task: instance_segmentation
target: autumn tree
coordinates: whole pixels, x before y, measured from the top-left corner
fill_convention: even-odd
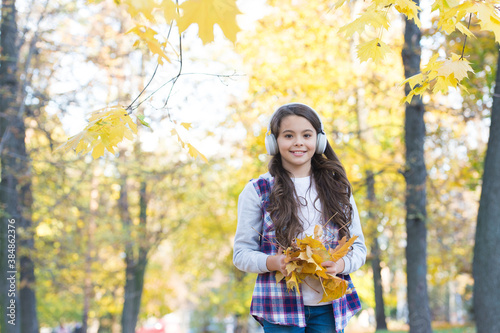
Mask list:
[[[426,171],[423,152],[425,133],[424,113],[425,109],[420,96],[428,90],[447,92],[449,86],[459,86],[461,81],[472,69],[463,57],[455,54],[443,61],[437,61],[438,55],[433,55],[425,68],[421,73],[420,65],[421,51],[420,42],[421,36],[419,14],[419,1],[402,3],[373,1],[368,4],[367,10],[360,17],[341,29],[351,35],[355,32],[363,33],[365,25],[371,25],[381,32],[388,28],[387,21],[377,21],[376,17],[393,6],[398,11],[406,16],[405,43],[402,54],[405,67],[406,84],[405,88],[406,98],[405,134],[406,150],[406,167],[404,173],[407,184],[407,269],[410,331],[427,332],[431,330],[426,277],[426,223],[428,219],[426,211]],[[477,17],[483,30],[490,30],[495,33],[497,41],[500,40],[500,22],[493,1],[479,2],[469,1],[448,3],[437,1],[432,4],[432,11],[439,10],[438,29],[448,33],[459,30],[465,35],[473,37],[472,32],[461,22],[467,15],[471,19],[474,13]],[[380,60],[389,49],[380,39],[381,33],[378,38],[360,45],[358,49],[358,56],[363,60],[371,59]]]
[[[480,202],[478,214],[475,241],[473,266],[474,284],[474,311],[477,329],[478,333],[500,331],[500,326],[495,309],[500,306],[500,280],[495,278],[500,272],[500,249],[498,245],[500,238],[500,229],[498,225],[498,217],[500,213],[498,202],[500,195],[500,78],[500,52],[499,50],[497,66],[495,87],[493,95],[493,104],[491,110],[491,123],[486,156],[484,162],[484,169]]]
[[[142,299],[144,288],[144,283],[150,259],[161,243],[170,240],[175,233],[190,218],[176,214],[181,206],[186,207],[182,201],[186,190],[192,190],[191,185],[186,189],[178,189],[170,184],[174,178],[183,179],[186,171],[184,163],[177,161],[169,168],[158,168],[158,157],[141,150],[140,143],[136,143],[131,152],[122,148],[117,164],[118,175],[117,180],[120,189],[116,208],[119,214],[122,232],[125,274],[121,320],[122,332],[135,332],[143,304]],[[136,161],[155,161],[150,168],[142,167]]]
[[[132,230],[131,235],[124,234],[122,243],[127,245],[124,251],[126,258],[124,264],[126,272],[124,303],[122,318],[124,323],[122,326],[132,330],[140,311],[141,298],[137,297],[142,291],[141,281],[144,279],[147,261],[146,254],[152,253],[161,238],[156,238],[152,236],[160,236],[162,232],[142,232],[145,223],[150,221],[154,228],[161,226],[163,222],[146,215],[145,199],[141,202],[133,201],[126,206],[127,198],[134,197],[138,194],[125,185],[135,184],[139,178],[148,178],[145,184],[155,192],[158,188],[150,184],[161,184],[156,177],[169,172],[162,170],[143,175],[135,171],[143,169],[134,160],[119,167],[120,173],[130,179],[124,183],[114,184],[120,186],[121,194],[120,204],[129,208],[128,217],[114,214],[113,218],[122,219],[125,230]],[[116,267],[117,254],[110,255],[108,240],[102,241],[101,235],[105,235],[116,227],[107,224],[108,218],[97,219],[99,225],[91,227],[92,223],[87,224],[82,232],[85,236],[84,239],[88,246],[83,245],[81,249],[74,249],[81,255],[85,254],[85,271],[78,272],[78,280],[83,290],[83,321],[94,321],[102,316],[109,314],[115,321],[116,311],[116,304],[112,303],[109,307],[101,306],[110,301],[108,297],[112,295],[119,301],[121,289],[116,292],[108,286],[104,287],[93,282],[104,276],[108,279],[114,272],[110,270],[97,271],[96,266],[101,265],[105,266],[111,264]],[[108,78],[111,83],[121,86],[116,78],[125,78],[122,74],[124,67],[120,64],[126,57],[127,50],[119,49],[126,44],[117,38],[107,40],[96,38],[92,35],[88,37],[92,45],[98,45],[97,49],[87,48],[89,60],[97,67],[105,63],[102,73]],[[89,184],[83,185],[80,196],[89,200],[80,200],[77,209],[90,222],[107,209],[111,208],[105,203],[109,201],[109,196],[117,193],[102,192],[102,188],[109,185],[110,180],[101,175],[97,177],[92,177],[91,188],[88,188]],[[91,84],[95,86],[109,88],[108,100],[125,100],[140,93],[140,89],[123,90],[119,98],[114,93],[114,87],[107,87],[105,83],[96,80]],[[102,27],[100,31],[108,35],[114,34],[113,27],[124,27],[124,24],[107,25],[99,21],[104,13],[97,13],[93,18],[92,28],[97,30]],[[150,199],[149,204],[164,210],[166,205],[160,201]],[[186,142],[181,142],[189,151],[192,155],[196,155],[197,150]],[[157,119],[170,118],[172,114],[169,110],[162,115],[154,115]],[[57,229],[57,223],[51,224],[49,220],[42,224],[52,229]],[[181,195],[182,191],[177,187],[169,189],[169,195],[176,191]],[[164,168],[171,168],[170,172],[177,172],[177,168],[168,163]],[[96,294],[102,295],[102,289],[106,290],[105,298],[96,299]],[[177,200],[168,200],[164,201],[183,207]],[[173,213],[168,217],[175,222],[180,219]],[[144,86],[144,82],[138,82],[132,78],[131,82],[138,83],[135,87]],[[91,228],[99,231],[99,237],[92,235]],[[183,128],[188,128],[190,124],[185,123],[177,125]],[[140,214],[136,214],[137,207],[143,207]],[[134,123],[127,123],[126,127],[130,130]],[[82,88],[89,93],[93,91],[90,85],[90,88]],[[93,193],[98,193],[98,201],[93,198]],[[142,222],[136,227],[134,222],[138,219]],[[174,207],[171,212],[177,212],[180,208]],[[120,279],[122,274],[115,274],[115,278]],[[135,158],[143,161],[142,155]],[[79,37],[67,38],[72,41]],[[182,155],[178,150],[174,155]],[[107,20],[115,19],[108,15]],[[126,214],[127,210],[123,209],[121,213]],[[159,216],[166,217],[163,211]],[[135,109],[137,105],[133,105],[135,112],[140,113]],[[98,166],[92,165],[92,170]],[[79,261],[84,259],[79,255]],[[89,182],[88,176],[84,181]],[[100,308],[96,313],[95,308]],[[115,245],[115,249],[121,248]],[[151,175],[158,172],[158,175]],[[105,259],[107,254],[109,259]]]
[[[429,43],[431,37],[437,27],[437,21],[433,22],[432,26],[422,30],[427,51],[461,54],[466,54],[475,73],[461,83],[465,88],[448,96],[439,95],[428,96],[426,104],[426,162],[428,166],[428,218],[429,222],[428,235],[428,271],[430,305],[434,321],[449,320],[451,324],[457,324],[466,320],[472,320],[474,316],[472,266],[476,223],[479,201],[484,158],[488,137],[484,134],[488,133],[498,47],[491,32],[480,31],[480,26],[473,16],[469,28],[477,38],[467,38],[457,31],[447,36],[445,43]],[[464,38],[468,39],[464,48]]]
[[[234,43],[239,29],[236,23],[236,15],[241,14],[235,1],[205,0],[201,4],[196,0],[186,1],[180,4],[171,0],[165,0],[159,3],[153,1],[139,2],[126,0],[114,2],[121,8],[125,8],[132,18],[132,26],[128,32],[136,35],[138,39],[134,45],[145,44],[148,50],[155,55],[158,67],[171,62],[172,54],[178,62],[178,72],[161,86],[171,84],[170,89],[162,108],[175,126],[176,121],[172,119],[167,107],[172,89],[183,73],[183,56],[182,33],[192,25],[198,25],[198,35],[204,44],[214,41],[214,25],[219,25],[225,37]],[[137,132],[131,117],[143,102],[159,91],[147,92],[148,96],[139,101],[142,94],[146,92],[146,88],[131,101],[127,101],[126,105],[108,105],[104,108],[93,112],[88,125],[78,134],[68,139],[60,148],[64,150],[74,150],[78,153],[85,154],[91,152],[94,159],[103,155],[105,150],[114,153],[118,143],[127,138],[132,138]],[[192,157],[206,158],[191,143],[183,141],[175,129],[172,133]],[[143,120],[139,116],[139,122],[148,126]],[[102,0],[91,0],[90,3],[98,3]],[[162,32],[165,26],[169,28],[167,32]]]
[[[118,204],[121,222],[126,234],[130,235],[125,244],[125,262],[126,266],[125,274],[124,299],[121,322],[123,332],[135,332],[138,317],[140,308],[149,249],[147,233],[147,216],[146,212],[148,203],[147,184],[143,179],[140,183],[139,196],[139,224],[135,229],[132,220],[131,210],[129,206],[129,178],[127,171],[123,170],[120,176],[120,194]],[[121,162],[125,163],[125,151],[123,150],[120,155]]]
[[[425,127],[424,116],[425,109],[421,96],[416,96],[405,106],[405,130],[406,166],[403,174],[407,182],[406,199],[406,221],[407,229],[406,266],[410,332],[431,332],[431,318],[429,306],[427,283],[427,223],[426,200],[426,170],[424,154]],[[421,31],[415,22],[407,19],[405,30],[405,42],[402,53],[406,79],[420,73],[421,51]],[[408,83],[405,88],[406,95],[411,92]],[[414,2],[419,7],[419,0]]]
[[[375,302],[375,312],[376,330],[386,330],[387,328],[381,271],[382,269],[381,265],[382,257],[378,238],[380,237],[377,209],[379,205],[377,203],[377,196],[375,192],[375,183],[379,178],[374,174],[385,171],[374,169],[377,167],[368,151],[368,147],[372,146],[376,144],[374,133],[370,127],[369,122],[369,112],[374,112],[367,105],[365,94],[366,83],[360,77],[364,74],[361,67],[355,70],[357,79],[355,93],[356,102],[355,106],[357,125],[357,134],[361,151],[363,155],[367,157],[363,169],[365,175],[364,179],[366,190],[366,198],[365,205],[369,222],[364,231],[370,253],[367,257],[367,262],[371,265],[373,277],[373,286]],[[362,2],[355,2],[350,6],[350,13],[351,17],[358,16]],[[353,63],[357,62],[355,41],[351,40],[350,51]]]
[[[191,173],[190,184],[199,189],[189,197],[185,197],[185,202],[198,209],[188,212],[186,220],[176,233],[176,238],[169,240],[174,248],[174,266],[190,290],[190,297],[195,304],[196,315],[192,319],[191,325],[205,330],[211,322],[222,321],[229,316],[235,319],[236,331],[241,332],[248,332],[248,313],[253,277],[238,271],[232,263],[232,241],[235,229],[237,198],[248,175],[228,165],[224,159],[212,158],[209,165],[193,165],[189,167]],[[219,168],[224,168],[224,172],[219,172]]]
[[[0,321],[0,327],[3,332],[25,332],[34,333],[39,331],[36,308],[35,281],[34,264],[32,254],[34,247],[32,216],[31,169],[29,157],[25,145],[26,130],[25,126],[24,99],[23,82],[20,77],[19,67],[20,63],[16,2],[12,0],[4,0],[2,3],[0,29],[0,110],[1,114],[0,125],[0,135],[1,177],[0,198],[2,215],[0,237],[0,250],[2,261],[0,268],[2,276],[0,284],[0,303],[5,314]],[[14,307],[14,311],[8,310],[8,306]],[[15,248],[7,246],[14,243]],[[12,259],[8,263],[6,258]],[[25,65],[30,66],[28,61]]]

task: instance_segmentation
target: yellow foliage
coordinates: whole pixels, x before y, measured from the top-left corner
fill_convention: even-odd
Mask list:
[[[180,32],[184,31],[192,24],[197,24],[199,29],[198,34],[204,45],[214,40],[213,28],[215,24],[219,25],[226,37],[234,43],[236,40],[236,35],[239,30],[236,20],[236,15],[240,14],[235,0],[189,0],[182,3],[180,7],[183,13],[177,22]]]
[[[452,54],[452,58],[444,61],[440,68],[438,68],[437,73],[438,76],[449,77],[452,75],[456,79],[460,81],[465,77],[467,77],[467,72],[469,71],[474,72],[470,65],[469,61],[455,54]]]
[[[443,30],[449,34],[455,31],[458,25],[464,18],[467,13],[467,9],[474,5],[469,1],[460,4],[456,1],[444,1],[440,0],[436,1],[432,8],[433,11],[439,10],[440,14],[438,24],[438,28]]]
[[[419,74],[414,75],[402,82],[402,84],[408,83],[409,84],[411,89],[412,89],[418,84],[422,84],[424,80],[424,77],[422,73],[417,73]]]
[[[477,16],[482,30],[488,30],[494,32],[496,42],[500,43],[500,17],[497,10],[495,8],[495,3],[497,6],[499,2],[488,1],[484,2],[476,2],[470,11],[476,14]]]
[[[190,25],[197,24],[199,29],[198,34],[204,45],[214,40],[213,28],[215,24],[219,25],[225,36],[234,43],[236,40],[236,34],[240,30],[236,21],[236,17],[240,12],[236,5],[236,0],[187,0],[178,5],[172,0],[164,0],[160,2],[152,0],[122,0],[118,3],[125,5],[127,11],[136,22],[137,28],[143,28],[144,25],[148,25],[148,28],[154,30],[149,26],[156,23],[155,14],[162,16],[167,23],[174,21],[176,22],[180,33],[184,32]],[[138,34],[141,39],[147,43],[153,53],[158,54],[157,47],[162,44],[154,43],[150,44],[154,39],[148,34]],[[151,49],[151,45],[155,46],[155,50]]]
[[[204,162],[208,163],[208,159],[195,148],[192,144],[188,143],[186,143],[187,149],[188,147],[188,152],[191,157],[195,158],[199,156]]]
[[[154,22],[153,12],[157,6],[156,1],[133,0],[120,0],[120,3],[126,6],[127,11],[134,19],[140,18],[141,13],[148,21]]]
[[[476,38],[474,34],[463,24],[459,22],[458,22],[456,26],[456,27],[459,31],[467,36],[467,37]]]
[[[176,137],[178,142],[180,143],[183,148],[187,148],[188,152],[191,157],[195,158],[199,156],[202,160],[208,163],[208,159],[195,148],[191,143],[187,142],[184,141],[179,134],[178,130],[174,127],[171,131],[172,136]],[[186,129],[187,130],[191,127],[191,123],[181,123],[180,125]],[[176,125],[175,121],[173,125]]]
[[[434,93],[439,92],[447,92],[449,87],[455,87],[460,86],[459,81],[468,76],[468,72],[473,72],[470,62],[456,54],[452,54],[451,58],[443,61],[437,61],[438,56],[436,53],[424,68],[422,72],[411,77],[402,82],[403,84],[408,83],[412,90],[402,101],[402,103],[410,103],[414,95],[422,95],[426,90],[431,89]]]
[[[390,48],[383,42],[378,37],[372,40],[361,44],[357,47],[358,53],[358,57],[362,62],[371,59],[376,62],[378,62],[384,59],[387,53],[391,52]]]
[[[173,20],[177,20],[179,17],[177,4],[171,0],[163,0],[160,5],[160,9],[162,10],[163,14],[163,16],[166,22],[170,22]]]
[[[386,17],[386,13],[382,11],[379,11],[375,8],[372,9],[367,11],[359,17],[352,22],[344,26],[339,29],[339,33],[345,33],[346,37],[350,37],[356,32],[360,35],[365,29],[366,25],[369,25],[375,28],[382,28],[389,29],[389,22]]]
[[[469,37],[474,37],[474,34],[461,22],[475,14],[482,30],[494,32],[496,42],[500,42],[500,18],[498,8],[494,5],[498,5],[498,1],[492,0],[477,1],[469,0],[465,1],[451,0],[434,0],[432,4],[432,12],[439,12],[438,19],[438,28],[448,34],[457,30]],[[468,73],[473,71],[468,61],[455,55],[443,61],[437,61],[437,53],[431,60],[423,71],[423,75],[410,78],[402,83],[409,83],[412,90],[402,101],[409,103],[414,95],[419,95],[430,89],[434,92],[440,91],[447,92],[449,87],[460,87],[460,81],[467,77]],[[372,0],[367,3],[368,6],[360,17],[340,28],[340,32],[345,32],[348,37],[356,32],[362,34],[368,24],[381,30],[389,27],[388,16],[380,14],[383,9],[393,7],[409,19],[413,19],[419,27],[418,13],[422,10],[412,0]],[[375,39],[358,46],[358,58],[362,61],[369,59],[376,61],[382,59],[389,49],[387,45],[381,43],[379,39]],[[336,9],[344,4],[345,0],[339,0],[335,5]]]
[[[395,3],[395,7],[397,11],[407,16],[409,20],[414,20],[415,24],[419,27],[421,26],[421,23],[418,17],[418,14],[421,10],[421,8],[415,4],[415,2],[411,0],[396,0]]]
[[[234,43],[236,39],[236,35],[239,30],[236,20],[236,15],[241,14],[236,5],[236,0],[188,0],[179,5],[172,0],[114,0],[119,5],[123,5],[134,21],[135,26],[127,32],[137,34],[139,40],[133,45],[136,46],[141,42],[145,43],[150,51],[158,56],[157,62],[162,66],[165,61],[170,62],[166,50],[169,41],[160,41],[158,30],[152,27],[157,24],[155,14],[162,16],[167,23],[176,21],[180,33],[184,32],[190,25],[197,24],[199,29],[198,34],[204,45],[214,40],[213,28],[215,24],[219,25],[226,37]],[[94,159],[104,155],[104,148],[114,154],[114,147],[125,138],[132,139],[132,133],[137,133],[137,126],[130,120],[130,116],[122,106],[112,106],[93,112],[87,127],[80,133],[70,138],[60,148],[64,150],[75,149],[77,153],[86,153],[91,151]],[[174,128],[172,135],[176,135],[183,148],[187,149],[189,154],[194,157],[200,156],[206,162],[206,157],[202,154],[191,144],[183,141]],[[186,130],[190,129],[190,124],[182,123]],[[98,3],[100,0],[88,0],[88,3]],[[142,118],[138,117],[141,123],[148,126]]]
[[[276,280],[278,284],[284,277],[288,290],[295,290],[300,294],[299,284],[303,282],[305,278],[309,276],[320,280],[323,290],[323,297],[321,302],[327,302],[341,297],[347,293],[349,293],[348,284],[344,279],[330,275],[321,264],[326,261],[337,261],[348,253],[357,236],[352,237],[348,242],[344,236],[334,249],[327,250],[322,240],[323,231],[321,226],[316,226],[314,236],[308,236],[302,239],[296,238],[296,246],[290,247],[284,251],[285,256],[286,268],[288,274],[286,277],[280,272],[276,272]]]
[[[163,60],[170,61],[164,50],[167,44],[166,42],[161,42],[155,38],[159,34],[154,30],[152,28],[141,25],[136,25],[135,27],[128,31],[128,33],[135,33],[139,38],[139,40],[145,42],[147,45],[149,50],[154,54],[158,55],[158,62],[161,66],[163,64]],[[139,44],[137,41],[135,45]]]
[[[137,125],[133,122],[125,109],[121,106],[115,105],[92,112],[88,124],[83,131],[74,136],[70,137],[65,143],[57,148],[66,151],[73,149],[78,153],[85,154],[92,151],[92,157],[96,159],[103,155],[105,149],[114,154],[118,143],[125,139],[133,140],[133,134],[137,134]]]

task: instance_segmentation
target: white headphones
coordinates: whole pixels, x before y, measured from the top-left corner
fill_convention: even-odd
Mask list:
[[[315,113],[319,120],[321,125],[321,129],[317,136],[316,148],[315,153],[318,154],[322,154],[325,152],[327,145],[327,138],[325,132],[324,134],[324,129],[323,124],[319,115],[314,109],[307,105],[302,103],[289,103],[281,106],[277,109],[275,111],[272,115],[269,122],[266,134],[265,141],[266,150],[269,155],[276,155],[279,151],[279,149],[276,138],[271,132],[271,123],[276,113],[280,108],[284,106],[297,105],[301,105],[307,107]]]

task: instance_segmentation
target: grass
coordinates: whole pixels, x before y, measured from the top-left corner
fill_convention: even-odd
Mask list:
[[[476,332],[475,327],[462,327],[442,328],[434,328],[433,326],[433,332],[436,333],[474,333]],[[406,333],[409,331],[405,330],[379,330],[375,332],[378,333]]]
[[[433,324],[433,333],[476,333],[476,330],[474,326],[462,326],[458,327],[456,326]],[[346,329],[346,333],[407,333],[410,331],[404,327],[393,327],[393,329],[385,330],[379,330],[375,332],[373,328],[371,329],[364,329],[351,327]]]

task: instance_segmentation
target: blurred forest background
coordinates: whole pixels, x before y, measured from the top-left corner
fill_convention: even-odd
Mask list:
[[[393,46],[383,62],[360,62],[356,56],[357,37],[349,39],[335,31],[355,18],[365,4],[358,0],[334,10],[332,0],[238,0],[240,31],[235,45],[215,26],[215,42],[205,43],[198,36],[197,26],[191,26],[179,37],[168,39],[172,45],[170,60],[158,65],[158,55],[151,55],[152,45],[136,42],[138,36],[126,32],[133,27],[130,14],[116,0],[90,4],[82,0],[2,1],[2,17],[5,21],[13,2],[17,9],[17,101],[21,101],[17,111],[25,131],[25,163],[13,164],[2,154],[2,188],[8,167],[17,178],[17,195],[3,191],[2,213],[9,216],[9,203],[18,195],[24,218],[16,219],[18,272],[28,267],[25,283],[18,278],[17,294],[25,309],[17,312],[18,327],[2,322],[2,332],[34,332],[30,326],[50,332],[54,327],[79,328],[86,332],[209,332],[258,332],[256,324],[248,314],[255,275],[239,272],[232,264],[232,241],[236,229],[237,197],[247,181],[267,171],[264,137],[269,117],[278,105],[295,101],[311,105],[321,114],[329,140],[347,170],[359,211],[369,253],[367,264],[352,276],[364,309],[351,323],[347,332],[372,332],[377,328],[408,330],[406,255],[405,115],[402,56],[405,24],[403,16],[391,14],[391,30],[383,36]],[[478,38],[468,38],[465,52],[475,72],[462,82],[462,89],[452,89],[446,94],[424,94],[426,132],[424,150],[426,170],[427,283],[429,308],[434,329],[475,333],[472,266],[483,171],[493,104],[498,51],[493,32],[481,32],[473,20],[470,28]],[[55,149],[84,128],[88,113],[112,104],[134,105],[134,113],[151,127],[140,125],[136,136],[119,144],[115,154],[107,152],[99,159]],[[436,21],[423,1],[421,53],[423,65],[434,51],[443,56],[462,52],[464,36],[458,32],[447,35],[436,32]],[[178,35],[177,27],[163,24],[163,36]],[[3,262],[7,244],[2,237]],[[7,125],[3,122],[2,150]],[[190,153],[188,143],[200,152]]]

